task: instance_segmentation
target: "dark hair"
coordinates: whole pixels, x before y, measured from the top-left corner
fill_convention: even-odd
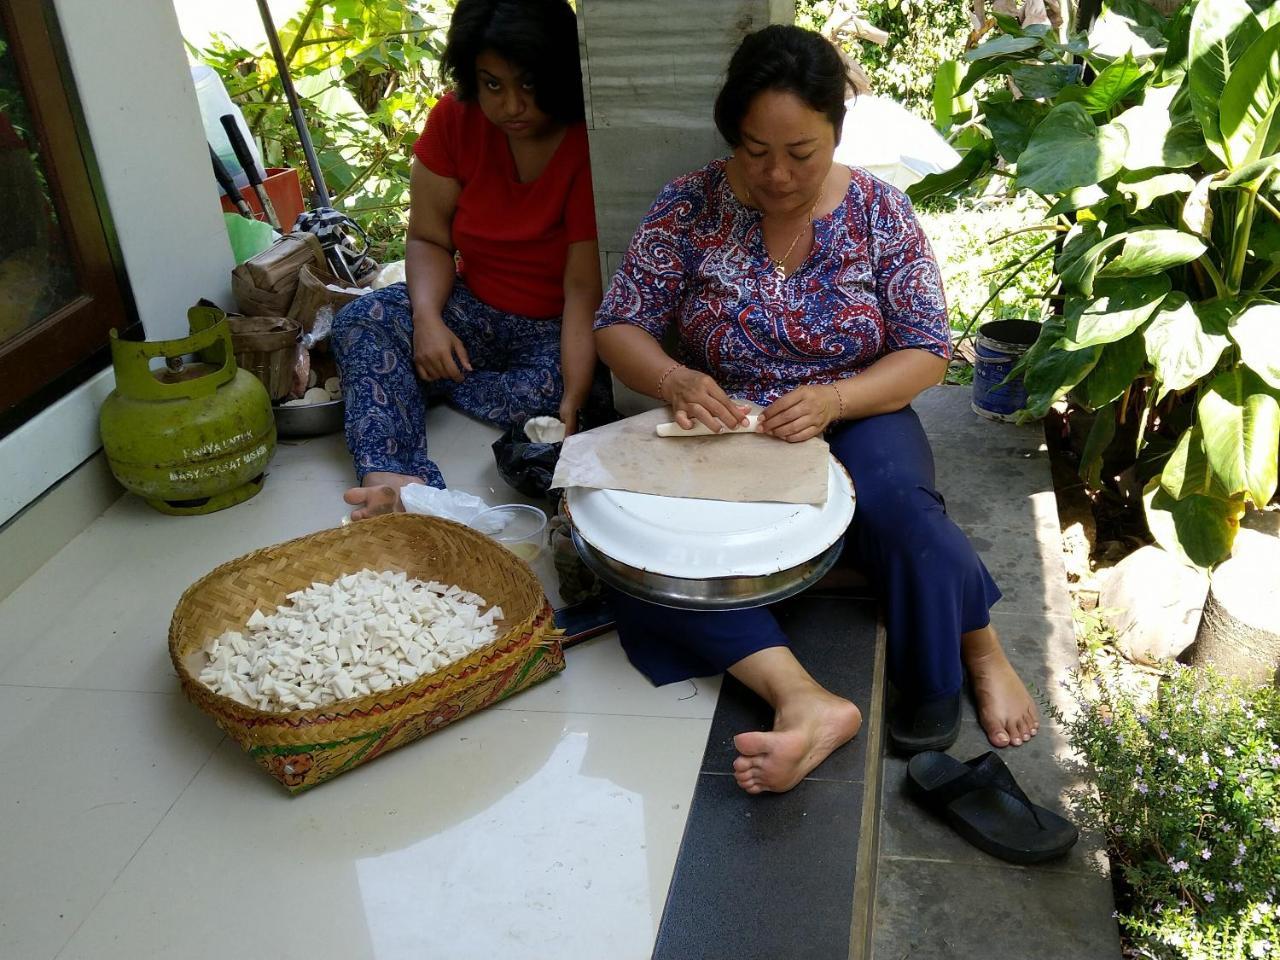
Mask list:
[[[558,122],[571,124],[585,117],[575,12],[566,0],[459,0],[452,18],[442,61],[460,100],[474,100],[477,94],[476,59],[484,50],[491,50],[531,74],[537,107]]]
[[[838,144],[846,111],[845,102],[852,84],[845,62],[835,47],[818,33],[788,25],[772,25],[745,36],[730,60],[724,83],[715,101],[714,116],[716,126],[723,138],[735,149],[741,144],[741,123],[755,97],[766,91],[791,92],[814,110],[825,114],[831,123]]]

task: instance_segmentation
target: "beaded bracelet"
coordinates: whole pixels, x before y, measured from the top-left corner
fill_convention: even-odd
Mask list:
[[[839,406],[836,419],[841,421],[844,417],[844,403],[843,398],[838,388],[838,383],[832,381],[831,385],[837,397]]]
[[[683,367],[683,364],[678,362],[673,364],[665,370],[659,378],[657,384],[657,394],[659,399],[665,399],[662,390],[668,376],[677,369]]]

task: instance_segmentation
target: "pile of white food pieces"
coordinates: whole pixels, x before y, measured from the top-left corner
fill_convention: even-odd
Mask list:
[[[207,649],[208,662],[198,680],[217,693],[264,711],[308,709],[402,685],[454,663],[498,638],[496,623],[504,618],[501,607],[489,606],[483,598],[453,585],[421,581],[396,572],[364,570],[288,594],[290,603],[267,615],[256,609],[243,632],[231,630],[215,638]]]

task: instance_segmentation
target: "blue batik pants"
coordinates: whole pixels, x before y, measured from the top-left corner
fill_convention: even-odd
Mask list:
[[[943,498],[936,489],[932,453],[916,413],[910,409],[840,424],[828,437],[833,452],[853,477],[856,499],[855,517],[846,535],[845,555],[867,575],[880,601],[886,626],[889,679],[906,698],[922,702],[958,694],[963,682],[960,654],[960,635],[989,625],[991,608],[1001,593],[967,538],[948,516]],[[631,662],[657,684],[720,673],[747,656],[765,648],[789,645],[770,608],[723,611],[695,611],[671,609],[611,591],[621,642]]]
[[[539,415],[556,415],[563,391],[560,360],[561,318],[535,319],[503,312],[476,298],[459,277],[443,311],[444,322],[466,347],[473,370],[459,383],[446,379],[423,383],[417,376],[413,356],[413,316],[406,285],[400,282],[366,295],[342,308],[335,319],[331,342],[341,375],[345,408],[345,432],[358,480],[373,472],[388,472],[418,477],[434,488],[446,486],[439,468],[428,456],[426,410],[429,401],[441,400],[482,421],[505,428]],[[593,399],[600,386],[593,386]]]

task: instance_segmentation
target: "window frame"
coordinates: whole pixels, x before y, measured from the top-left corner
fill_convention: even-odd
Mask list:
[[[10,0],[0,5],[0,14],[38,139],[44,171],[69,252],[79,292],[71,301],[0,344],[0,437],[8,433],[103,368],[109,361],[108,330],[131,330],[138,320],[119,252],[52,5],[41,0]]]

